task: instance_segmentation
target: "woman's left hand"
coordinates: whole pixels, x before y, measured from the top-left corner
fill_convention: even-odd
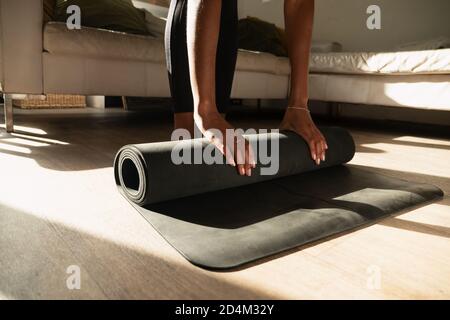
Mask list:
[[[280,129],[285,130],[289,130],[295,132],[303,138],[307,142],[310,149],[312,159],[319,165],[321,161],[325,161],[326,157],[326,151],[328,147],[326,140],[313,121],[309,112],[306,108],[288,108],[286,112],[283,120],[280,126]]]

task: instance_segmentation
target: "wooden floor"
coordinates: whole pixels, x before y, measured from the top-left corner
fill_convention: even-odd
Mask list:
[[[210,272],[192,266],[157,234],[117,191],[113,179],[112,160],[118,148],[127,143],[167,140],[170,133],[170,116],[165,112],[141,113],[87,109],[52,112],[40,111],[16,111],[17,133],[10,135],[1,130],[0,149],[0,299],[78,298],[121,299],[223,299],[283,298],[292,299],[346,299],[350,298],[389,299],[404,298],[411,299],[450,298],[450,198],[401,214],[360,230],[278,255],[233,272]],[[450,140],[399,133],[380,133],[376,131],[351,129],[357,143],[357,155],[350,164],[389,175],[414,181],[432,183],[442,188],[447,195],[450,191]],[[81,271],[81,290],[68,290],[66,283],[68,266],[79,266]],[[248,117],[240,123],[256,127],[273,126],[274,120],[264,119],[249,121]]]

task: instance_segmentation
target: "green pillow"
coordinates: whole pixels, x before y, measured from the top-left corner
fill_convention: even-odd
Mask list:
[[[286,45],[285,47],[284,31],[280,29],[274,24],[252,17],[248,17],[240,20],[238,25],[239,41],[239,48],[254,51],[267,52],[279,56],[288,56]]]
[[[56,21],[66,22],[69,16],[66,10],[71,5],[78,5],[81,10],[81,24],[82,26],[106,29],[111,30],[135,34],[149,35],[146,25],[146,22],[144,13],[134,7],[131,0],[56,0]]]

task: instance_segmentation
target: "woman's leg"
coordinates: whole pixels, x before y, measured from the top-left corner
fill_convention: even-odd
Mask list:
[[[188,0],[172,0],[170,6],[166,30],[165,44],[166,48],[166,55],[171,93],[174,101],[174,112],[175,128],[185,128],[192,131],[194,123],[193,120],[193,99],[190,79],[187,46],[186,28],[187,22],[187,6]],[[224,113],[229,104],[229,100],[234,76],[237,53],[237,23],[238,19],[237,8],[237,0],[222,1],[221,7],[219,36],[217,46],[216,81],[216,104],[220,113]]]
[[[242,136],[235,133],[234,129],[219,113],[217,106],[216,83],[216,63],[223,63],[216,58],[219,41],[221,19],[222,3],[231,0],[188,0],[187,27],[187,42],[191,80],[194,104],[194,120],[196,125],[203,134],[207,138],[226,156],[228,163],[237,165],[238,171],[241,175],[251,175],[251,170],[255,165],[249,144]],[[227,90],[232,87],[229,83]],[[232,131],[233,135],[228,136]]]
[[[291,75],[291,90],[289,99],[289,103],[281,128],[291,130],[303,137],[310,147],[311,156],[317,164],[325,160],[325,154],[327,147],[326,141],[321,133],[315,125],[309,113],[308,106],[308,84],[309,62],[312,35],[314,12],[314,0],[285,0],[285,21],[289,55],[292,70]]]
[[[216,70],[216,104],[219,112],[225,114],[230,103],[230,98],[235,71],[238,48],[238,15],[237,0],[226,0],[222,2],[220,30],[217,49]]]
[[[190,83],[189,64],[187,52],[186,32],[187,10],[187,0],[172,0],[170,5],[166,28],[165,39],[166,57],[171,95],[173,100],[174,112],[174,123],[175,129],[182,128],[189,130],[193,134],[194,123],[193,118],[193,102],[192,91]]]

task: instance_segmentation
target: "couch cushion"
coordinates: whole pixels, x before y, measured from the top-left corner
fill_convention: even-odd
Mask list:
[[[64,23],[50,22],[45,26],[44,35],[44,49],[50,53],[113,59],[147,61],[165,64],[164,39],[147,36],[135,35],[99,29],[84,27],[80,30],[68,30]],[[314,73],[359,74],[450,74],[450,49],[405,52],[371,53],[347,53],[343,52],[315,53],[311,54],[310,71]],[[238,54],[237,71],[261,72],[279,75],[290,75],[289,59],[262,52],[244,50],[240,49]]]
[[[309,81],[309,95],[311,100],[332,101],[337,101],[345,103],[402,107],[409,107],[434,110],[446,110],[450,111],[450,75],[443,74],[429,75],[418,74],[400,75],[362,75],[340,74],[310,74]]]
[[[442,36],[432,39],[425,40],[406,43],[401,44],[397,46],[396,46],[395,50],[398,51],[413,51],[428,50],[432,50],[450,48],[450,37],[445,36]]]
[[[146,61],[165,64],[165,60],[164,43],[163,39],[147,36],[135,35],[100,29],[86,27],[82,27],[81,30],[68,30],[64,23],[56,22],[50,22],[45,26],[44,33],[44,49],[51,54],[59,54],[111,59]],[[239,50],[237,65],[237,70],[246,71],[262,72],[280,75],[286,75],[290,73],[290,68],[288,59],[270,54],[243,50]]]
[[[285,57],[279,57],[269,53],[239,49],[236,69],[240,71],[247,71],[262,72],[280,75],[290,75],[290,66],[289,59]]]
[[[54,54],[59,54],[113,59],[130,60],[148,61],[165,63],[164,44],[162,40],[149,36],[137,35],[101,29],[87,27],[83,27],[79,30],[68,30],[64,23],[56,22],[51,22],[45,25],[44,34],[44,49],[48,52]]]
[[[311,58],[310,68],[311,72],[320,73],[355,74],[446,74],[450,73],[450,49],[441,49],[439,50],[416,51],[402,52],[387,52],[383,53],[371,52],[350,52],[328,53],[314,53]]]

